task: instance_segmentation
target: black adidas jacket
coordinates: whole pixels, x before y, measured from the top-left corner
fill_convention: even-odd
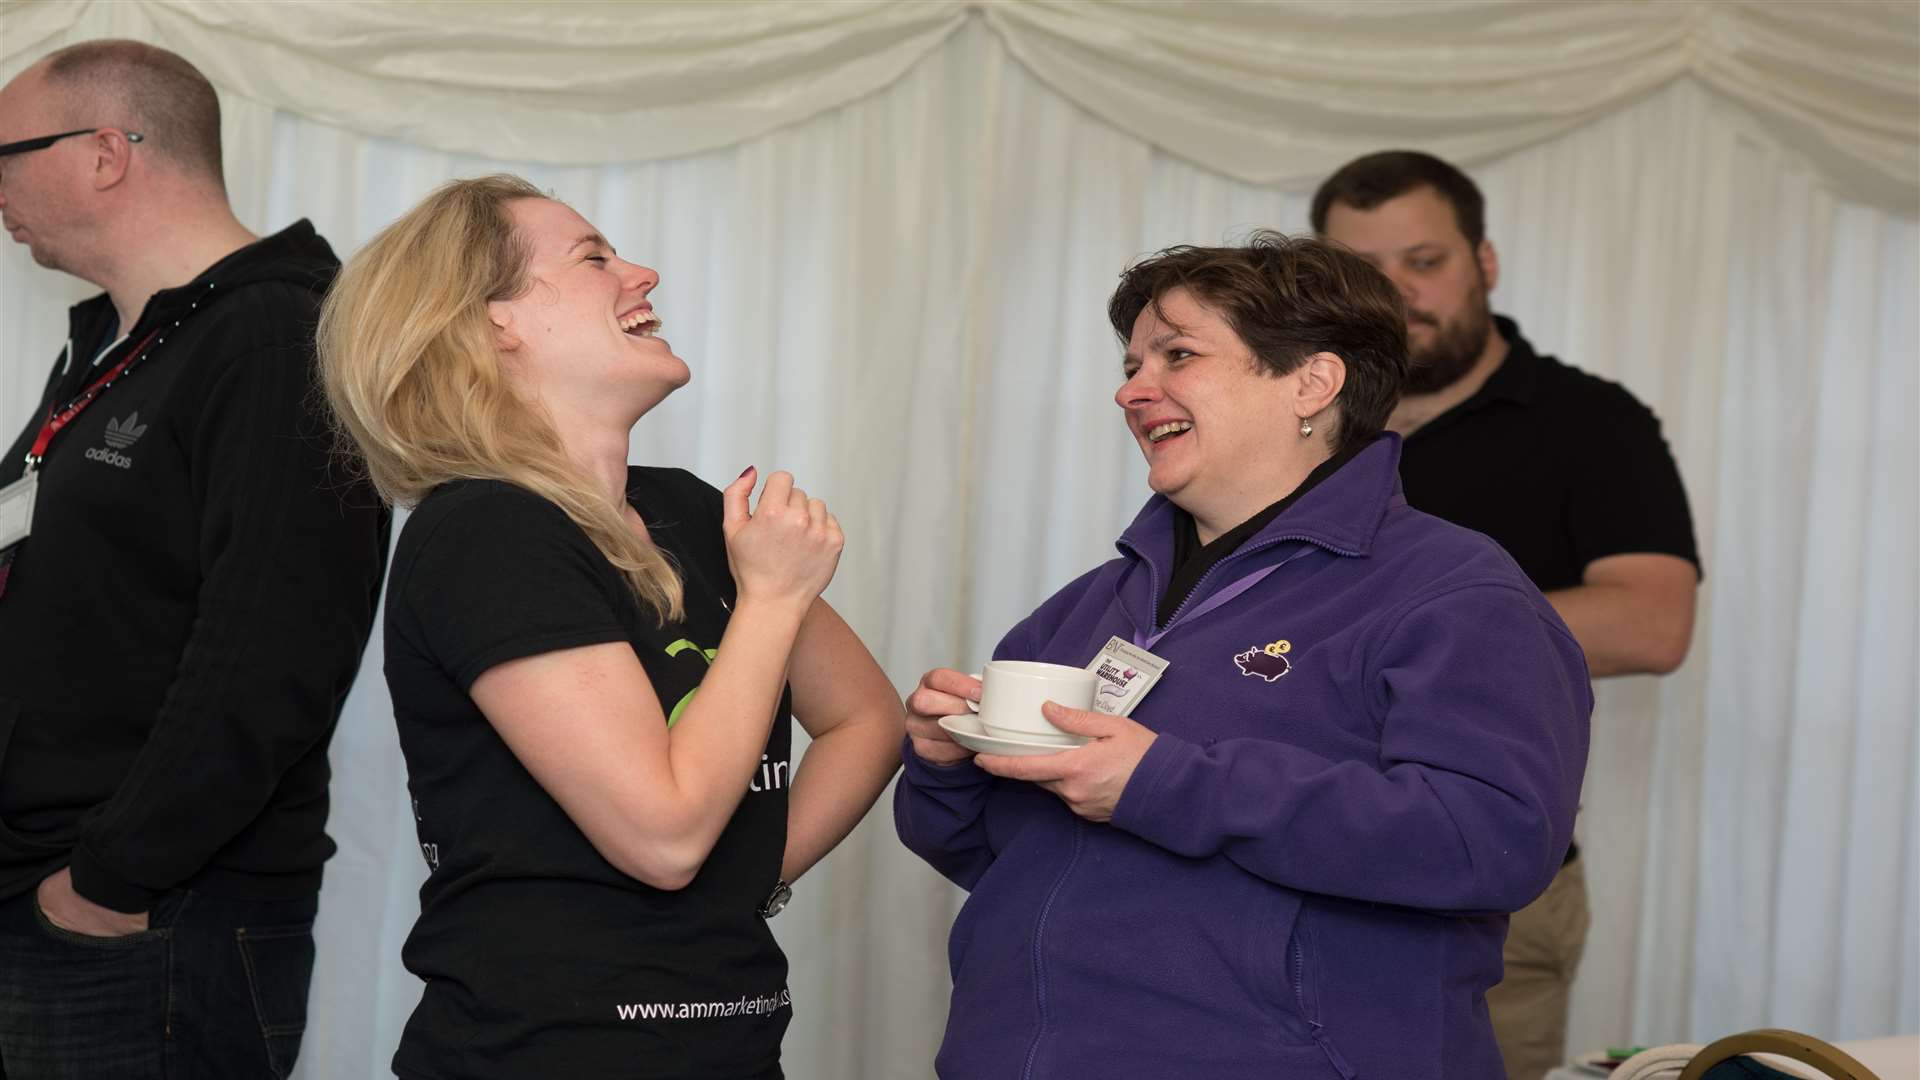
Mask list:
[[[0,599],[0,898],[17,894],[68,864],[78,893],[117,911],[141,912],[172,886],[255,900],[314,894],[333,844],[324,834],[329,773],[326,748],[371,628],[387,548],[388,518],[367,488],[349,482],[332,458],[313,376],[313,336],[321,296],[340,265],[325,241],[304,221],[230,255],[189,284],[153,295],[127,339],[94,367],[116,319],[105,294],[73,307],[70,340],[27,427],[0,463],[0,485],[17,480],[40,422],[157,329],[152,349],[53,440],[42,465],[32,534],[17,548]]]

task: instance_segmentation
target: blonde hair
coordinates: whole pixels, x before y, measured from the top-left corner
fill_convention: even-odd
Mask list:
[[[459,479],[492,479],[514,484],[556,503],[589,538],[662,622],[683,616],[683,584],[666,555],[627,526],[618,502],[610,501],[568,457],[547,414],[517,393],[501,363],[487,304],[520,296],[531,286],[526,273],[530,254],[506,208],[512,201],[548,196],[520,177],[502,174],[448,182],[375,237],[346,264],[324,302],[317,334],[320,377],[344,445],[364,461],[370,480],[388,503],[412,507],[440,484]]]

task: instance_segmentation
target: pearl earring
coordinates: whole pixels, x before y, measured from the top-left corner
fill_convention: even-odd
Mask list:
[[[1312,436],[1313,428],[1309,420],[1303,419],[1299,431],[1301,437],[1306,438]]]

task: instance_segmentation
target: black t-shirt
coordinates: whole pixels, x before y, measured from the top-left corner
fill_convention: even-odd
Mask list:
[[[737,1078],[777,1076],[780,1041],[790,1018],[786,961],[758,910],[776,882],[785,846],[791,699],[783,694],[761,768],[698,875],[683,891],[656,890],[611,866],[511,752],[467,694],[477,677],[506,660],[616,640],[631,643],[665,712],[674,719],[697,690],[727,624],[735,593],[725,554],[719,492],[684,471],[635,467],[629,471],[629,499],[685,581],[685,618],[661,628],[587,536],[552,502],[495,480],[451,482],[432,492],[408,519],[397,547],[387,600],[386,667],[424,857],[431,870],[402,960],[428,984],[393,1061],[401,1077]]]
[[[1485,534],[1502,545],[1543,592],[1580,585],[1587,564],[1606,556],[1631,553],[1672,554],[1700,566],[1685,490],[1655,415],[1621,386],[1535,353],[1512,320],[1502,317],[1495,322],[1511,349],[1503,363],[1473,396],[1420,428],[1404,441],[1400,469],[1406,498],[1412,507]]]

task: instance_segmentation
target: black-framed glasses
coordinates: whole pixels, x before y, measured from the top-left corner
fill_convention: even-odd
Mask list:
[[[79,135],[91,134],[103,129],[97,128],[75,130],[0,144],[0,158],[33,151],[45,148],[60,140]],[[142,134],[135,132],[124,132],[129,143],[139,143],[145,138]]]

